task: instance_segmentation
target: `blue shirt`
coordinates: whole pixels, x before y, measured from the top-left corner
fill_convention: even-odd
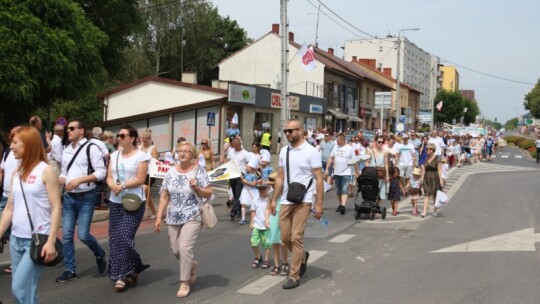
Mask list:
[[[274,172],[274,169],[270,166],[268,166],[261,169],[262,180],[269,180],[269,175]]]

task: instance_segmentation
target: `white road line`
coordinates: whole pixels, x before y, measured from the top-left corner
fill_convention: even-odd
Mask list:
[[[354,234],[342,234],[335,237],[328,241],[328,242],[335,243],[343,243],[347,241],[355,236]]]
[[[516,160],[517,159],[520,159],[524,157],[521,155],[515,155]]]
[[[286,279],[286,277],[282,276],[276,276],[266,275],[256,280],[236,291],[238,293],[248,294],[253,295],[260,295],[269,289]],[[329,252],[325,251],[309,250],[310,256],[308,262],[308,266],[314,262]]]
[[[502,158],[506,159],[509,158],[509,155],[501,155],[501,159]]]

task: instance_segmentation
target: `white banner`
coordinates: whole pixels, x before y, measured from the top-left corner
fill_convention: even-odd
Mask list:
[[[216,181],[227,180],[237,178],[241,176],[241,174],[237,167],[235,163],[232,160],[228,162],[211,171],[208,173],[208,177],[210,182]]]
[[[168,171],[172,165],[170,163],[162,162],[152,158],[150,162],[148,172],[149,170],[149,176],[152,178],[164,179]]]

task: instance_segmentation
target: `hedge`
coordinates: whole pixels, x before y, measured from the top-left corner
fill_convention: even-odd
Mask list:
[[[534,158],[536,158],[536,145],[534,140],[519,136],[511,135],[512,136],[507,136],[503,138],[510,144],[512,144],[526,151]]]

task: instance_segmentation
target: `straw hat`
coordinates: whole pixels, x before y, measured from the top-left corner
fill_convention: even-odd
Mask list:
[[[421,169],[419,167],[415,167],[417,168],[414,168],[412,174],[415,175],[421,175]]]
[[[274,172],[269,175],[269,180],[271,181],[275,181],[275,178],[276,180],[278,173],[276,172]]]

